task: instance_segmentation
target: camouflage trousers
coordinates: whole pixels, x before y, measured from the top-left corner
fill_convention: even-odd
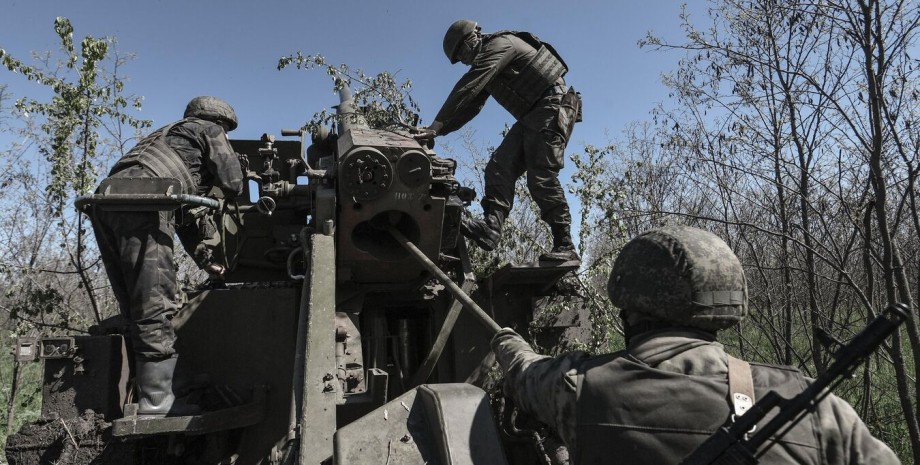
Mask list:
[[[103,263],[122,313],[131,323],[131,344],[135,355],[149,359],[158,359],[174,354],[175,331],[171,321],[178,309],[177,298],[178,287],[173,255],[175,223],[173,211],[108,211],[97,209],[91,214],[94,231]]]
[[[513,207],[515,182],[526,172],[528,190],[541,211],[541,219],[550,224],[571,224],[571,218],[568,205],[558,176],[564,165],[564,152],[575,123],[577,109],[569,105],[563,105],[563,95],[553,95],[540,100],[530,112],[514,124],[492,155],[485,169],[485,193],[481,203],[485,211],[494,210],[500,211],[507,215]]]

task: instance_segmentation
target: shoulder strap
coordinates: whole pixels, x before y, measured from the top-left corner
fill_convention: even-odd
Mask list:
[[[755,397],[753,383],[751,367],[749,363],[728,355],[728,370],[729,392],[732,408],[732,412],[734,416],[740,416],[750,409],[755,401]]]
[[[489,35],[493,36],[497,36],[509,34],[517,37],[530,45],[538,51],[542,47],[546,47],[551,54],[562,64],[567,72],[569,68],[561,56],[552,45],[539,39],[539,37],[532,33],[526,31],[504,30],[500,30]]]

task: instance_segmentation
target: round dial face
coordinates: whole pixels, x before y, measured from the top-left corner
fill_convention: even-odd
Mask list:
[[[426,154],[419,152],[412,151],[402,155],[397,164],[397,172],[402,183],[409,188],[414,188],[422,186],[431,182],[431,162]]]
[[[276,207],[276,201],[270,197],[265,196],[259,198],[256,204],[258,211],[264,214],[271,215]]]
[[[362,150],[348,157],[340,166],[340,175],[344,191],[358,200],[373,200],[388,191],[393,181],[393,169],[388,159],[382,154],[374,150]]]

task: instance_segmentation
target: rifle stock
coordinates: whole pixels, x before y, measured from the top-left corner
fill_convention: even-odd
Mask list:
[[[909,309],[906,305],[898,303],[890,305],[848,343],[840,348],[835,354],[833,364],[807,388],[799,394],[789,399],[785,399],[774,391],[768,393],[747,412],[730,425],[721,428],[681,461],[680,465],[754,464],[758,462],[757,456],[767,450],[774,442],[767,442],[773,437],[780,437],[791,429],[805,414],[814,410],[819,402],[829,394],[832,389],[844,379],[850,376],[861,363],[879,347],[884,340],[896,330],[907,318]],[[759,425],[752,434],[751,430],[775,408],[779,409],[777,415],[764,425]]]

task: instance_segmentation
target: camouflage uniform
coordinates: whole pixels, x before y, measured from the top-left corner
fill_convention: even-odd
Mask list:
[[[492,347],[505,374],[505,390],[522,410],[556,429],[569,448],[574,464],[619,463],[644,464],[677,463],[725,422],[731,412],[728,401],[727,356],[721,345],[705,332],[683,328],[647,332],[636,338],[622,351],[595,357],[576,352],[553,358],[536,354],[522,338],[509,328],[499,332],[492,341]],[[896,464],[901,462],[887,446],[873,437],[850,405],[836,396],[830,395],[818,404],[815,412],[800,423],[760,458],[760,463],[859,464]],[[809,380],[790,368],[751,364],[756,395],[761,398],[768,390],[777,390],[787,397],[802,391]]]
[[[590,358],[578,352],[553,359],[536,354],[526,342],[511,330],[501,330],[492,341],[492,348],[506,376],[506,390],[520,408],[557,429],[577,464],[610,463],[614,460],[632,464],[678,463],[729,420],[735,406],[729,404],[729,380],[752,387],[738,391],[761,399],[771,390],[788,399],[803,391],[811,381],[792,368],[746,363],[730,358],[716,339],[717,331],[736,325],[747,313],[747,286],[741,262],[726,243],[710,232],[686,226],[671,226],[642,233],[623,246],[615,261],[607,284],[610,301],[621,309],[627,348],[622,351]],[[882,443],[873,437],[850,405],[830,394],[806,417],[758,458],[761,464],[847,464],[868,463],[897,464],[899,459]]]
[[[176,272],[173,255],[175,233],[198,265],[203,268],[211,263],[211,254],[201,241],[209,236],[203,220],[177,224],[176,211],[132,211],[106,210],[96,207],[90,213],[101,256],[121,311],[131,322],[131,334],[134,353],[144,358],[159,359],[173,355],[176,336],[170,320],[178,310]],[[214,121],[190,117],[154,132],[118,162],[109,174],[110,178],[159,177],[144,162],[146,143],[166,132],[165,143],[182,164],[180,176],[192,180],[185,193],[206,194],[214,187],[220,188],[226,198],[235,198],[242,191],[242,173],[238,158],[229,143],[224,129]]]
[[[549,84],[537,89],[537,101],[526,108],[507,100],[508,90],[514,87],[521,72],[539,52],[536,48],[513,32],[501,32],[483,36],[481,49],[471,63],[471,67],[457,83],[434,120],[444,125],[438,131],[439,135],[450,133],[462,127],[479,113],[490,95],[496,98],[517,120],[493,154],[485,169],[485,193],[482,203],[484,210],[498,211],[504,219],[513,207],[515,181],[526,172],[530,193],[540,208],[542,219],[551,225],[569,225],[571,221],[568,205],[558,177],[564,163],[564,152],[579,113],[580,100],[574,98],[574,90],[568,97],[565,82],[561,75]]]

